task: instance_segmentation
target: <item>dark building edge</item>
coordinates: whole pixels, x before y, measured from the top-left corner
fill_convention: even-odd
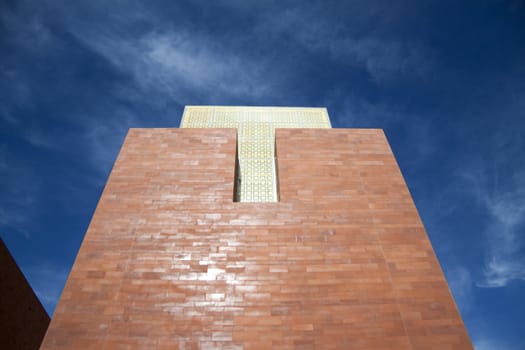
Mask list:
[[[1,238],[0,239],[0,347],[3,349],[21,349],[19,350],[39,349],[44,336],[50,322],[50,318]]]

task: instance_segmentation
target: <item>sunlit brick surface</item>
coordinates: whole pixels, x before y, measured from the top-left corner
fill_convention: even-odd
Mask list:
[[[236,131],[232,129],[135,129],[130,131],[100,201],[44,341],[43,349],[206,349],[473,349],[409,193],[381,130],[327,129],[277,129],[276,134],[280,203],[232,203],[236,140]]]

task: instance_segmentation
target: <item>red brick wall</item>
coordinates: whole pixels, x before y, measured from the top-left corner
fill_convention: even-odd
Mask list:
[[[6,247],[2,239],[0,239],[0,349],[34,350],[39,348],[50,321],[49,317]]]
[[[104,191],[44,341],[43,349],[100,347],[105,348],[183,349],[204,348],[250,349],[286,348],[307,349],[473,349],[409,193],[381,130],[321,129],[296,129],[278,130],[276,135],[280,196],[280,203],[232,203],[236,136],[234,129],[131,129]]]

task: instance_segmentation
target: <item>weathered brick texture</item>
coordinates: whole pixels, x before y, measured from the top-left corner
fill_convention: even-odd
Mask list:
[[[232,202],[237,132],[233,129],[131,129],[103,193],[44,341],[43,349],[186,349],[209,348],[238,349],[473,349],[408,190],[382,131],[353,129],[279,129],[276,133],[280,203],[236,203]]]

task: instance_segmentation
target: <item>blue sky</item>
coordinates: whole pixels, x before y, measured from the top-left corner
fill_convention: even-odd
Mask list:
[[[476,349],[525,349],[525,174],[525,4],[521,1],[240,1],[157,1],[153,2],[115,1],[0,1],[0,234],[51,315],[128,127],[178,127],[184,105],[254,105],[327,106],[334,127],[368,127],[384,129],[419,210]]]

